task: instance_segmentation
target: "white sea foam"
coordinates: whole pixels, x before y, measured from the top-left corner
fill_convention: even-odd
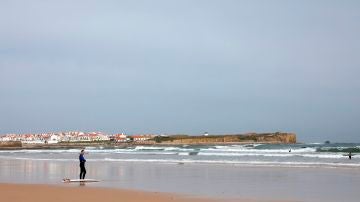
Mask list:
[[[303,154],[291,153],[252,153],[249,152],[247,153],[223,153],[205,152],[200,152],[196,155],[205,156],[230,156],[237,157],[235,156],[242,157],[251,156],[270,157],[297,157],[312,158],[316,158],[335,159],[342,159],[345,157],[344,156],[340,154],[326,153]],[[354,156],[353,158],[359,158],[358,156]]]
[[[175,155],[178,153],[176,152],[171,152],[157,151],[159,152],[151,151],[118,151],[114,153],[118,154],[122,154],[135,155]]]
[[[205,160],[183,159],[179,160],[173,159],[118,159],[106,158],[105,161],[124,162],[138,162],[171,163],[187,163],[194,164],[198,163],[203,164],[232,164],[236,165],[259,166],[265,166],[288,167],[353,167],[360,168],[360,164],[354,163],[337,163],[315,162],[277,162],[255,161],[239,161],[217,160]]]
[[[178,155],[182,156],[186,156],[190,155],[189,152],[179,152]]]
[[[280,161],[272,160],[268,161],[258,160],[250,160],[252,161],[244,160],[237,160],[209,159],[194,159],[189,157],[180,159],[171,159],[149,158],[115,158],[111,157],[103,158],[93,158],[89,159],[89,162],[143,162],[166,163],[179,163],[202,164],[214,164],[225,165],[229,164],[247,166],[263,166],[286,167],[332,167],[336,168],[341,167],[356,168],[360,168],[360,163],[352,161],[346,162],[332,162],[296,161],[289,161],[290,159],[286,161]],[[0,159],[22,160],[41,161],[48,161],[71,162],[78,162],[77,158],[42,158],[24,157],[4,156],[0,156]],[[184,153],[178,155],[188,156],[190,153]]]
[[[178,150],[181,148],[175,147],[166,147],[162,149],[166,150],[164,151],[169,151]]]
[[[291,149],[292,154],[293,153],[299,153],[316,152],[316,148],[298,148],[294,149],[288,148],[290,149],[258,149],[242,147],[235,148],[233,147],[221,147],[217,148],[204,148],[199,150],[202,151],[209,151],[228,152],[243,152],[262,153],[289,153],[289,150]]]
[[[160,147],[146,146],[136,146],[134,150],[163,150],[164,148],[165,147]]]
[[[340,154],[326,153],[323,153],[319,154],[302,154],[301,156],[305,157],[314,158],[323,158],[336,159],[340,159],[344,158],[344,156]]]
[[[186,148],[172,147],[166,147],[165,146],[164,151],[193,151],[195,150],[190,148]]]
[[[203,156],[240,156],[259,156],[276,157],[286,157],[295,156],[295,154],[275,154],[277,153],[272,154],[266,153],[225,153],[203,152],[199,152],[198,155]]]

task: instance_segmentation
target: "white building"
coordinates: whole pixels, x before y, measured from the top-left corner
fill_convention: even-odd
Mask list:
[[[50,144],[55,144],[59,142],[60,140],[60,136],[55,134],[53,134],[47,139],[47,143]]]

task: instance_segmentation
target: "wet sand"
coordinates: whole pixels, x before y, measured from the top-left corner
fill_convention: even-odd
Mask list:
[[[94,188],[84,187],[69,187],[49,185],[40,185],[18,184],[0,184],[0,195],[1,201],[28,202],[46,202],[50,201],[55,202],[73,201],[80,202],[84,201],[89,202],[116,202],[120,201],[125,202],[181,202],[185,201],[190,202],[216,202],[221,200],[189,197],[172,194],[152,192],[145,192],[129,190],[117,189]],[[240,202],[254,202],[256,201],[244,200],[240,200]]]
[[[87,189],[101,190],[105,189],[136,190],[140,193],[175,193],[169,196],[187,196],[191,198],[199,198],[218,199],[225,201],[236,199],[235,201],[250,201],[242,199],[250,199],[254,201],[271,201],[336,202],[340,201],[357,202],[360,196],[358,189],[360,182],[360,174],[359,169],[297,168],[271,167],[251,167],[230,165],[186,164],[142,163],[118,162],[110,162],[104,161],[100,162],[88,161],[86,178],[100,179],[102,182],[85,184],[80,190]],[[16,159],[1,157],[0,162],[0,183],[35,184],[42,184],[69,189],[74,188],[75,193],[80,185],[75,183],[65,184],[60,181],[65,177],[76,179],[79,173],[78,161],[59,161]],[[29,189],[21,184],[21,188],[13,187],[13,194],[18,195],[16,191]],[[1,186],[0,193],[7,193]],[[32,190],[25,193],[34,193]],[[185,201],[191,200],[187,198]]]

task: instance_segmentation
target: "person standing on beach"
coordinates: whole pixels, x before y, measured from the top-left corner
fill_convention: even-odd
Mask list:
[[[83,150],[85,149],[81,150],[81,152],[79,156],[80,166],[80,179],[85,179],[86,172],[85,165],[86,159],[84,157],[85,151]]]

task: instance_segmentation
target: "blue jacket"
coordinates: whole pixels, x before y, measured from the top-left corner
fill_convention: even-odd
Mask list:
[[[80,164],[81,163],[86,162],[86,160],[83,155],[84,154],[80,154],[79,157]]]

